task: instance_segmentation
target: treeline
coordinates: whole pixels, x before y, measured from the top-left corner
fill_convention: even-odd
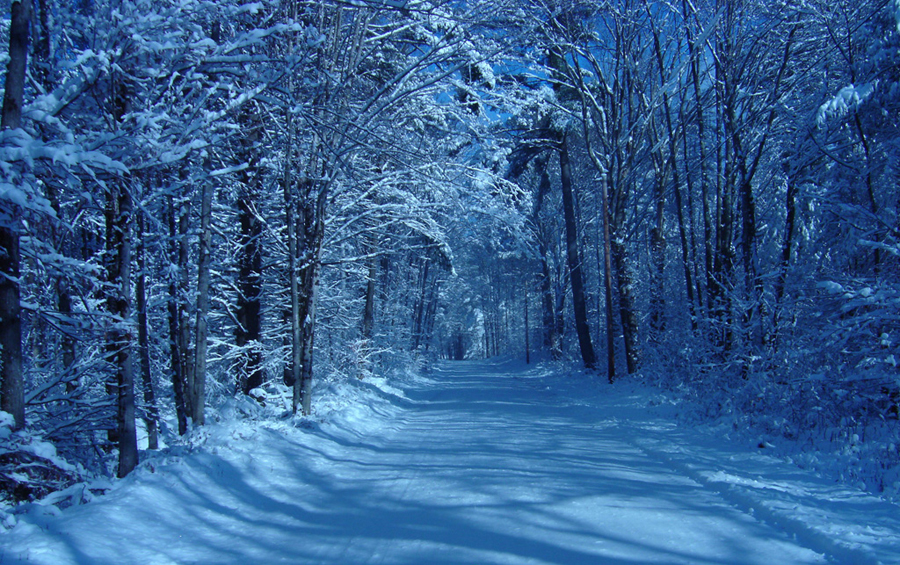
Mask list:
[[[479,12],[435,3],[349,2],[93,1],[15,0],[8,34],[9,54],[0,149],[2,155],[0,301],[4,427],[3,489],[19,500],[37,496],[77,478],[28,447],[32,441],[50,441],[64,458],[90,471],[112,470],[124,477],[139,463],[138,434],[150,449],[205,422],[208,403],[236,394],[288,396],[288,410],[310,414],[313,376],[363,378],[379,366],[409,362],[436,344],[437,296],[452,269],[446,226],[455,219],[479,156],[473,140],[485,121],[459,102],[457,90],[478,86],[460,72],[503,50],[498,40],[473,38]]]
[[[518,272],[533,281],[528,292],[534,338],[556,357],[575,355],[613,380],[637,372],[690,392],[708,415],[732,414],[736,425],[755,425],[779,436],[845,442],[858,456],[860,440],[878,446],[860,456],[880,479],[896,475],[898,376],[898,251],[900,192],[900,12],[894,1],[826,2],[612,0],[532,3],[522,11],[537,23],[517,65],[510,66],[506,118],[497,133],[507,137],[507,175],[531,196],[520,207],[532,232]],[[499,321],[511,311],[519,322],[503,337],[507,349],[521,351],[524,313],[522,298],[508,297],[492,316]]]

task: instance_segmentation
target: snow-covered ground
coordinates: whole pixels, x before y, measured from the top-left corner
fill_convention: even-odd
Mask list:
[[[767,455],[765,451],[729,445],[709,434],[676,426],[667,408],[648,405],[649,393],[624,383],[610,386],[584,375],[559,375],[548,369],[487,362],[444,363],[425,377],[336,384],[321,394],[316,419],[302,421],[269,417],[266,411],[234,406],[187,445],[148,458],[138,470],[94,501],[62,510],[34,504],[8,521],[9,530],[0,534],[0,564],[339,563],[700,563],[900,563],[900,513],[895,505],[825,480]]]

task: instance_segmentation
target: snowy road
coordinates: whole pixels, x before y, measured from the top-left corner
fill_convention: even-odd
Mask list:
[[[283,422],[212,427],[203,450],[159,460],[145,467],[98,500],[47,518],[36,511],[0,537],[0,564],[13,563],[242,563],[482,563],[735,564],[900,562],[900,527],[895,506],[833,485],[745,448],[732,450],[650,414],[641,396],[616,387],[595,386],[587,392],[562,378],[479,363],[447,364],[427,377],[406,383],[405,397],[364,385],[374,402],[355,413],[349,409],[335,422],[300,430]]]

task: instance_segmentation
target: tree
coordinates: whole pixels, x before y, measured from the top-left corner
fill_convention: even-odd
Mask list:
[[[590,34],[584,34],[570,42],[574,49],[566,74],[566,81],[575,91],[575,95],[582,106],[580,114],[585,123],[583,128],[590,160],[597,172],[606,179],[607,197],[600,215],[608,219],[610,260],[614,276],[628,374],[637,371],[640,360],[638,316],[636,290],[626,242],[629,238],[629,205],[634,197],[642,164],[647,149],[642,140],[650,122],[642,92],[648,83],[646,73],[654,67],[639,62],[647,60],[643,38],[644,30],[640,9],[629,0],[608,6],[595,17],[608,32],[598,35],[599,43],[592,43]],[[659,210],[657,206],[657,227],[659,227]]]
[[[134,370],[131,352],[133,337],[131,333],[130,309],[131,273],[131,241],[130,226],[132,218],[132,207],[131,196],[123,178],[111,181],[106,206],[107,256],[106,277],[110,287],[107,302],[110,319],[107,341],[108,362],[114,367],[115,379],[110,388],[114,391],[117,401],[116,428],[115,438],[118,444],[119,452],[118,476],[123,477],[132,471],[138,462],[138,454],[135,421]]]
[[[572,179],[567,142],[564,133],[559,151],[563,202],[563,206],[566,222],[567,261],[569,268],[573,297],[573,304],[577,334],[582,357],[585,367],[591,369],[596,365],[596,359],[591,340],[588,326],[581,265],[582,261],[578,246],[578,229],[576,223],[572,185]]]
[[[14,210],[17,204],[4,204],[0,219],[0,401],[0,408],[13,416],[16,430],[25,426],[25,414],[20,293],[19,287],[20,261],[18,214]],[[0,125],[0,131],[15,130],[21,126],[32,4],[30,0],[13,1],[10,32],[9,57]]]

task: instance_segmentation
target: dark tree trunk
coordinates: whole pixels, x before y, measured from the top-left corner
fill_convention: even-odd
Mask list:
[[[742,161],[739,166],[741,171],[740,194],[741,198],[742,234],[742,253],[745,281],[745,307],[744,322],[746,331],[752,334],[754,330],[758,330],[758,338],[761,344],[765,333],[764,320],[761,316],[754,322],[753,318],[756,311],[762,307],[762,290],[760,280],[757,273],[757,243],[756,208],[752,185],[747,175],[746,168]]]
[[[261,250],[262,224],[258,216],[255,205],[258,200],[259,173],[251,166],[242,173],[242,193],[238,201],[240,228],[240,257],[238,307],[237,316],[236,345],[243,350],[237,369],[238,389],[246,394],[263,383],[259,342],[261,335],[262,248]],[[259,134],[255,127],[250,129],[245,141],[248,153],[255,150]]]
[[[190,200],[185,196],[179,209],[178,228],[178,233],[179,297],[179,319],[178,350],[182,358],[182,368],[184,376],[185,387],[184,391],[188,400],[188,415],[195,426],[203,423],[193,419],[197,409],[196,404],[200,401],[194,396],[195,388],[193,353],[190,347],[191,326],[190,321],[190,299],[191,293],[189,260],[190,252],[189,238],[190,224]]]
[[[664,233],[665,226],[664,221],[665,196],[664,198],[666,176],[661,165],[661,155],[656,159],[657,163],[654,196],[655,218],[654,225],[650,231],[650,250],[652,266],[650,272],[650,334],[651,340],[659,340],[665,329],[665,302],[664,293],[666,240]]]
[[[37,4],[38,12],[37,22],[39,28],[35,42],[34,49],[35,62],[34,63],[34,71],[37,79],[44,88],[49,90],[52,85],[50,79],[51,62],[50,58],[51,52],[49,8],[47,4],[47,0],[38,0]]]
[[[785,205],[786,215],[784,232],[778,276],[774,291],[775,309],[772,342],[777,345],[780,320],[788,273],[793,252],[793,241],[796,219],[796,205],[797,177],[792,173],[788,179]]]
[[[12,415],[14,419],[14,429],[21,429],[25,425],[24,398],[24,381],[22,357],[22,340],[19,286],[19,234],[13,229],[5,226],[0,228],[0,355],[0,377],[2,381],[0,409]],[[4,222],[12,219],[3,218]]]
[[[565,223],[567,254],[567,261],[569,269],[573,296],[573,303],[576,331],[583,361],[586,368],[594,368],[596,364],[596,357],[591,340],[586,310],[586,304],[578,243],[578,237],[572,180],[567,141],[564,135],[559,148],[562,192]]]
[[[613,234],[611,242],[611,253],[614,269],[617,274],[620,314],[622,327],[626,360],[626,369],[629,374],[635,373],[639,365],[640,356],[637,339],[638,331],[638,318],[635,306],[634,288],[631,272],[627,262],[627,253],[624,243],[618,234]]]
[[[138,459],[135,420],[134,378],[131,352],[132,340],[129,322],[130,310],[130,285],[131,239],[129,231],[132,209],[130,194],[123,180],[119,179],[111,185],[107,199],[106,221],[107,225],[107,280],[110,285],[107,307],[112,319],[107,338],[107,358],[115,369],[115,379],[112,387],[116,390],[117,406],[116,429],[115,437],[119,448],[118,477],[124,477],[136,466]]]
[[[19,282],[20,262],[19,237],[16,214],[5,212],[0,215],[0,408],[13,416],[15,429],[21,429],[25,423],[24,381],[22,351],[21,311]],[[0,130],[20,128],[23,101],[32,5],[30,0],[12,2],[11,10],[12,14],[9,32],[9,56],[0,124]]]
[[[378,263],[377,256],[374,255],[375,249],[374,244],[368,246],[369,251],[372,255],[368,261],[368,273],[366,283],[364,310],[362,325],[362,338],[366,340],[371,340],[373,335],[375,316],[375,295]]]
[[[540,279],[542,314],[542,324],[544,340],[544,345],[548,348],[552,359],[557,360],[561,359],[562,353],[561,335],[557,321],[556,306],[556,301],[554,296],[552,274],[547,257],[549,253],[545,240],[541,239],[539,246],[541,268]]]
[[[687,132],[682,129],[682,141],[684,153],[685,169],[685,185],[687,196],[686,205],[683,196],[681,187],[676,185],[675,190],[675,197],[681,245],[681,254],[686,286],[686,295],[689,301],[689,313],[691,320],[691,328],[695,333],[698,328],[698,319],[702,311],[702,296],[698,274],[697,245],[694,226],[693,200],[694,188],[690,171],[687,164],[688,154],[688,139]],[[685,205],[687,209],[687,221],[685,217]],[[682,108],[682,120],[684,120],[684,113]]]
[[[745,321],[750,333],[756,332],[756,341],[759,346],[765,346],[770,342],[771,336],[767,327],[768,311],[763,289],[763,282],[758,271],[758,245],[755,196],[753,190],[753,180],[759,168],[768,139],[774,125],[779,106],[778,101],[783,95],[783,86],[792,58],[794,39],[798,27],[795,23],[791,27],[785,42],[783,54],[768,101],[768,116],[762,135],[757,141],[752,156],[744,150],[742,136],[744,128],[734,124],[732,130],[734,137],[733,143],[740,176],[740,185],[742,224],[742,241],[745,277],[745,301],[747,305],[745,312]],[[729,120],[736,121],[736,109],[732,106],[728,106]],[[754,305],[757,321],[753,325]]]
[[[601,208],[603,228],[604,285],[605,301],[606,332],[607,364],[608,379],[611,384],[616,378],[614,337],[615,333],[615,324],[613,312],[613,295],[610,222],[608,184],[607,175],[604,171],[601,178],[601,191],[602,199]]]
[[[72,319],[72,297],[70,293],[69,281],[65,273],[56,276],[54,284],[57,300],[57,306],[59,317],[59,329],[61,334],[59,345],[61,352],[61,375],[64,382],[66,392],[71,393],[78,388],[78,380],[75,371],[75,328]],[[46,196],[57,217],[62,220],[64,218],[62,208],[59,201],[58,188],[55,182],[45,182]],[[68,233],[58,225],[52,225],[51,229],[53,240],[57,250],[64,254]]]
[[[429,276],[430,262],[429,258],[424,258],[422,262],[422,266],[420,270],[419,293],[414,310],[414,318],[412,351],[417,351],[421,345],[423,329],[423,323],[424,311],[426,307],[426,293]]]
[[[678,136],[672,120],[672,110],[668,93],[665,91],[667,80],[663,51],[659,31],[653,23],[653,18],[648,6],[645,6],[651,23],[657,67],[660,79],[660,85],[663,90],[663,106],[668,152],[667,160],[665,166],[672,176],[679,231],[681,242],[682,268],[684,272],[689,315],[691,320],[692,329],[696,329],[696,317],[694,309],[694,291],[687,239],[687,229],[685,223],[681,187],[681,182],[677,160]],[[665,242],[663,233],[664,187],[660,186],[657,196],[657,230],[659,234],[653,243],[654,251],[657,255],[657,275],[661,281],[663,277]],[[663,320],[661,319],[654,324],[660,332],[663,328]],[[660,311],[662,306],[662,289],[660,285]],[[660,161],[662,162],[662,150],[660,150]],[[662,318],[662,311],[658,314]]]
[[[187,431],[187,421],[191,414],[190,399],[190,390],[186,390],[187,386],[185,372],[183,352],[180,347],[181,325],[183,321],[180,314],[182,297],[180,296],[178,282],[180,276],[176,274],[170,279],[168,290],[169,295],[167,304],[169,332],[170,365],[179,435],[184,435]],[[174,196],[170,195],[168,209],[169,254],[173,262],[177,264],[178,256],[178,250],[176,224],[176,206]],[[187,265],[179,265],[180,269],[184,269]]]
[[[433,277],[428,296],[423,325],[423,338],[425,351],[429,350],[431,342],[431,337],[433,334],[433,330],[438,303],[437,299],[440,282],[438,277]]]
[[[526,283],[524,290],[524,336],[525,356],[526,364],[530,364],[530,337],[529,314],[529,293],[528,284]]]
[[[617,290],[619,297],[619,312],[622,328],[627,373],[632,374],[636,372],[639,364],[640,354],[638,346],[638,318],[635,304],[634,287],[631,270],[628,262],[624,231],[626,227],[626,203],[628,199],[629,190],[622,176],[622,170],[616,176],[618,181],[610,195],[610,248],[611,260],[617,283]]]
[[[295,145],[296,128],[292,109],[288,109],[285,118],[288,135],[282,182],[284,204],[287,245],[287,266],[290,303],[284,314],[285,320],[290,328],[290,333],[283,339],[291,355],[283,370],[283,383],[292,390],[292,411],[296,413],[299,398],[298,394],[301,377],[302,355],[302,321],[300,317],[300,277],[298,261],[298,233],[297,212],[298,202],[296,170],[298,158]],[[297,19],[297,4],[292,2],[289,6],[290,18]],[[294,79],[290,78],[287,89],[293,96],[295,92]],[[288,51],[293,54],[295,46],[293,36],[288,42]]]
[[[547,169],[547,159],[542,159],[537,162],[537,168],[540,174],[539,186],[532,218],[537,231],[541,269],[540,278],[540,290],[542,310],[542,322],[544,345],[549,351],[552,359],[557,360],[562,356],[560,337],[556,320],[557,318],[554,307],[555,303],[550,265],[548,260],[549,252],[548,236],[541,223],[540,212],[543,205],[544,198],[551,188],[550,178]]]
[[[115,378],[110,387],[116,391],[117,405],[115,437],[119,450],[117,477],[124,477],[134,469],[138,461],[135,414],[134,367],[132,356],[133,330],[131,315],[131,279],[132,237],[130,227],[133,215],[132,199],[125,177],[119,176],[109,183],[105,213],[106,229],[106,271],[108,284],[107,309],[110,315],[110,326],[107,332],[107,359],[115,369]],[[113,75],[113,97],[111,106],[114,128],[118,127],[126,113],[130,110],[133,91],[124,76]]]
[[[301,332],[302,328],[302,321],[300,317],[300,284],[298,264],[298,250],[296,214],[297,199],[294,189],[294,180],[291,174],[286,172],[284,181],[285,216],[288,253],[288,269],[290,293],[290,309],[286,314],[291,330],[289,341],[289,346],[291,353],[290,359],[284,374],[284,384],[294,390],[301,378],[302,352]],[[295,401],[292,409],[296,412],[297,405]]]
[[[140,210],[137,214],[137,226],[139,243],[137,250],[139,271],[136,286],[136,304],[138,312],[138,344],[145,413],[144,421],[147,428],[149,449],[158,449],[158,422],[159,416],[156,404],[151,372],[151,363],[149,337],[148,308],[146,297],[147,264],[146,257],[145,224],[144,215]]]
[[[70,322],[73,311],[72,308],[72,298],[69,291],[68,284],[64,277],[60,277],[57,281],[56,286],[59,313],[61,318],[65,320],[70,327],[64,329],[60,345],[61,349],[62,363],[62,369],[64,373],[65,388],[67,393],[73,392],[77,389],[79,382],[75,366],[76,355],[75,338],[71,333],[73,329]]]
[[[700,58],[695,39],[689,25],[686,24],[687,42],[690,58],[690,67],[694,109],[697,128],[697,145],[699,153],[700,190],[703,235],[703,276],[698,275],[696,279],[697,297],[698,305],[711,311],[712,301],[711,293],[714,285],[713,272],[714,251],[713,246],[713,230],[709,191],[710,184],[708,168],[706,142],[706,123],[702,98],[702,79],[700,71]],[[686,22],[689,18],[694,6],[689,7],[689,2],[682,0],[682,13]],[[701,286],[701,281],[705,282],[706,298],[704,302],[704,290]],[[685,144],[688,137],[685,133]]]
[[[668,164],[663,154],[661,136],[657,129],[655,116],[651,115],[648,126],[648,135],[653,149],[650,154],[653,174],[653,203],[654,213],[649,235],[650,258],[649,279],[649,328],[648,337],[651,342],[659,342],[665,329],[665,272],[666,256],[665,219],[665,191],[668,180]],[[664,94],[664,104],[668,100]]]
[[[716,325],[715,332],[715,342],[724,352],[733,349],[734,336],[731,303],[734,299],[735,252],[733,243],[734,233],[734,209],[735,171],[733,139],[729,132],[732,125],[723,109],[733,104],[727,101],[727,97],[734,95],[727,69],[727,61],[721,61],[721,57],[717,60],[716,71],[717,85],[716,93],[718,110],[717,115],[718,126],[717,131],[723,140],[717,161],[719,168],[724,170],[718,175],[717,185],[715,246],[710,291],[712,310]],[[719,46],[721,52],[725,47]]]
[[[301,277],[301,313],[302,317],[301,334],[300,367],[300,378],[294,388],[300,394],[295,394],[295,398],[299,400],[301,413],[308,416],[311,412],[313,372],[313,359],[316,313],[316,300],[318,269],[317,265],[312,264],[303,269]]]
[[[321,182],[304,179],[301,183],[302,187],[298,223],[298,245],[300,296],[299,318],[301,322],[300,377],[294,386],[294,397],[293,408],[295,412],[299,406],[303,415],[309,415],[311,411],[313,368],[313,349],[314,345],[319,267],[321,248],[324,235],[324,221],[327,198],[327,187]]]
[[[212,202],[215,188],[210,180],[204,180],[201,188],[200,233],[199,244],[196,323],[195,330],[195,346],[196,352],[194,361],[191,398],[192,396],[192,410],[191,414],[193,421],[196,425],[205,425],[206,373],[208,345],[208,321],[210,281],[211,250],[212,236],[211,224]]]
[[[31,0],[21,0],[12,2],[11,9],[11,22],[9,30],[9,59],[7,70],[0,128],[5,129],[15,129],[20,127],[22,109],[24,101],[24,91],[31,18],[33,13]]]

